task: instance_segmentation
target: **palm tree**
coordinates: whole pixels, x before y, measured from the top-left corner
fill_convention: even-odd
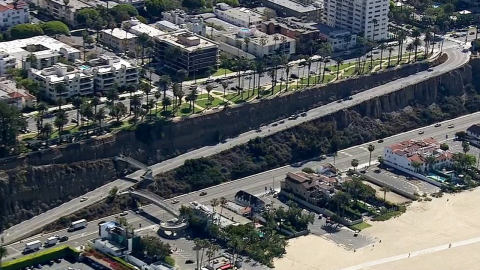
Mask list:
[[[308,67],[307,82],[307,87],[311,86],[310,85],[310,78],[311,66],[312,62],[311,58],[307,58],[309,59],[306,59],[307,69]]]
[[[102,126],[102,121],[105,119],[106,115],[106,111],[105,107],[103,107],[98,110],[98,111],[94,116],[94,120],[98,121],[98,124],[101,129]]]
[[[41,134],[46,138],[46,143],[48,146],[48,141],[53,131],[53,127],[50,123],[46,123],[42,128],[41,130]]]
[[[144,65],[145,51],[145,49],[147,45],[150,38],[150,36],[149,35],[145,33],[141,33],[141,34],[137,36],[137,41],[140,45],[142,48],[142,65]]]
[[[335,61],[337,65],[337,70],[336,79],[339,80],[340,65],[342,65],[343,61],[343,59],[341,58],[336,58]]]
[[[77,125],[78,125],[80,117],[80,108],[84,101],[85,100],[81,98],[77,96],[73,98],[72,103],[72,104],[77,111],[77,115],[76,117],[77,121]]]
[[[207,94],[207,109],[211,104],[210,97],[210,93],[213,89],[214,88],[212,84],[207,84],[206,88]],[[242,90],[242,94],[243,96],[243,92]]]
[[[62,110],[58,112],[57,115],[56,119],[54,120],[54,124],[58,129],[58,133],[59,137],[61,136],[63,129],[63,128],[68,122],[67,113],[66,115],[65,111]]]
[[[286,75],[285,82],[286,86],[285,91],[288,91],[289,78],[290,68],[289,64],[287,62],[285,66],[285,71]]]
[[[387,47],[384,42],[383,44],[382,42],[382,45],[381,43],[379,47],[380,51],[380,68],[382,65],[383,55],[384,51],[388,48]]]
[[[426,59],[429,52],[429,48],[430,44],[433,40],[433,36],[432,36],[431,32],[427,32],[426,31],[424,40],[425,44],[425,49],[424,58]]]
[[[257,98],[260,98],[260,89],[261,91],[260,85],[261,79],[259,79],[263,76],[264,72],[264,64],[263,59],[258,59],[257,57],[256,62],[256,72],[258,75],[259,76],[257,88],[258,89]],[[262,42],[262,39],[261,40]]]
[[[389,47],[388,50],[389,54],[388,58],[388,62],[387,67],[390,67],[391,55],[394,50],[393,47]]]
[[[414,49],[415,47],[414,54],[414,59],[415,63],[417,61],[417,57],[418,47],[422,45],[420,44],[422,44],[420,39],[418,38],[416,38],[413,43]]]
[[[164,97],[162,100],[163,111],[165,112],[168,106],[170,106],[172,102],[170,98],[168,97]]]
[[[124,22],[122,26],[123,30],[126,32],[124,44],[125,49],[124,53],[127,54],[128,50],[128,33],[132,26],[130,22]]]
[[[375,146],[373,144],[369,144],[368,148],[367,148],[369,152],[369,168],[371,164],[371,162],[372,153],[375,149]]]
[[[348,204],[349,204],[350,200],[350,196],[349,194],[342,191],[338,191],[332,198],[333,201],[336,202],[337,206],[337,212],[340,216],[341,215],[340,210],[341,206]],[[342,207],[342,213],[344,212]]]
[[[356,171],[357,166],[358,168],[359,163],[358,159],[354,159],[351,161],[351,165],[354,169]]]
[[[222,216],[224,206],[226,205],[228,201],[225,197],[221,197],[220,199],[220,203],[221,209],[220,216]]]
[[[405,31],[399,31],[401,32],[397,35],[398,47],[398,51],[397,62],[400,63],[402,57],[403,51],[403,46],[406,36],[404,32]]]
[[[61,110],[62,100],[61,101],[62,97],[61,96],[62,94],[67,92],[68,90],[65,84],[63,83],[57,83],[56,85],[55,83],[54,90],[55,91],[57,98],[57,102],[59,106],[59,110]]]
[[[101,102],[99,97],[98,96],[94,96],[91,101],[91,105],[94,106],[94,114],[96,114],[97,110],[97,106],[100,105],[100,101]]]
[[[145,82],[141,82],[140,85],[140,90],[144,92],[146,96],[146,101],[148,104],[149,99],[149,95],[152,89],[152,88],[150,84]]]
[[[156,91],[154,95],[155,99],[155,111],[157,114],[158,110],[158,102],[161,97],[162,97],[162,93],[159,91],[157,91],[157,93]]]
[[[324,65],[323,69],[322,78],[321,82],[323,83],[324,81],[326,69],[327,62],[328,64],[330,61],[330,59],[328,58],[324,58],[323,61]]]
[[[411,60],[411,52],[414,51],[415,47],[414,47],[413,43],[409,43],[406,48],[406,50],[408,53],[408,60],[409,64]]]
[[[223,90],[223,98],[225,99],[226,94],[226,90],[228,87],[228,83],[226,81],[222,81],[221,83]]]
[[[115,100],[119,100],[118,85],[115,83],[113,86],[108,89],[106,97],[109,105],[112,106],[116,105],[115,104]]]
[[[412,160],[411,165],[414,169],[414,172],[418,173],[419,172],[419,168],[423,165],[419,162],[417,161],[413,161]]]
[[[190,92],[189,97],[188,97],[191,102],[190,108],[192,109],[192,114],[196,113],[195,112],[195,102],[197,98],[198,94],[197,90],[195,89]]]
[[[470,148],[470,143],[467,141],[462,141],[462,149],[465,155],[469,152]]]
[[[187,70],[181,69],[177,71],[176,75],[177,79],[180,84],[180,89],[184,88],[183,87],[183,82],[188,75],[188,72],[186,71]]]
[[[386,193],[390,191],[390,188],[388,187],[382,187],[382,189],[384,193],[384,202],[386,202]]]

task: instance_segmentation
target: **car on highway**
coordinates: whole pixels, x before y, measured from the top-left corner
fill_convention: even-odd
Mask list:
[[[376,142],[381,143],[385,142],[384,141],[383,139],[380,139]]]
[[[428,68],[427,71],[430,72],[434,71],[434,69],[432,68]]]
[[[290,120],[294,120],[298,118],[298,115],[292,115],[287,119]]]
[[[198,195],[203,196],[207,195],[207,192],[203,191]]]
[[[375,169],[374,172],[376,173],[380,173],[382,171],[379,169]]]
[[[438,127],[442,126],[441,125],[440,123],[437,123],[433,126]]]
[[[261,129],[257,129],[256,131],[257,133],[261,133],[263,131]]]
[[[67,236],[63,236],[59,238],[60,243],[61,242],[64,242],[69,240],[69,237]],[[60,259],[59,263],[61,261]]]
[[[179,200],[177,199],[173,199],[171,202],[171,204],[174,204],[179,203]]]
[[[300,116],[305,117],[307,116],[307,113],[305,112],[303,113],[301,113]]]
[[[272,126],[278,126],[278,123],[273,123]]]
[[[418,134],[422,135],[423,133],[424,135],[424,131],[419,131]]]
[[[128,215],[128,212],[126,211],[122,211],[124,212],[120,213],[120,216],[124,216]]]
[[[453,124],[449,125],[448,128],[451,128],[449,129],[454,128],[454,125]]]
[[[278,123],[281,124],[286,123],[284,122],[286,121],[282,120]]]
[[[88,197],[82,197],[80,200],[80,202],[84,202],[88,200]]]

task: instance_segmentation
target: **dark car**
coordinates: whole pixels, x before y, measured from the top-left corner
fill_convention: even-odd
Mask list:
[[[378,142],[379,143],[383,143],[385,141],[383,139],[379,139]]]
[[[305,113],[301,113],[300,116],[304,117],[307,116],[307,113],[303,112]]]
[[[185,264],[192,264],[195,262],[192,260],[187,260],[186,259]]]
[[[207,192],[203,191],[198,195],[203,196],[207,195]]]
[[[67,236],[63,236],[59,238],[59,240],[60,242],[64,242],[69,240],[69,237]]]
[[[299,78],[297,74],[292,74],[291,73],[290,78],[297,79]]]

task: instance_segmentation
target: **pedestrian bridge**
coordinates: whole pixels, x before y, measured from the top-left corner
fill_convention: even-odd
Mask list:
[[[128,192],[132,195],[132,196],[146,200],[158,206],[173,216],[175,219],[160,223],[160,230],[174,232],[184,230],[188,226],[188,222],[181,216],[178,210],[172,207],[169,203],[165,202],[165,199],[151,192],[143,190],[132,190]]]
[[[141,162],[134,159],[133,158],[122,155],[120,155],[115,157],[116,160],[120,160],[126,162],[131,165],[139,169],[144,171],[144,173],[141,177],[142,179],[146,179],[153,180],[153,173],[150,167],[146,165]]]

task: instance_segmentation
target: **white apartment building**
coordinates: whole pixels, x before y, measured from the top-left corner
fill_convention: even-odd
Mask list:
[[[47,12],[51,14],[53,17],[61,20],[72,26],[77,26],[77,22],[76,17],[78,11],[84,8],[91,8],[91,6],[78,0],[69,0],[67,6],[63,0],[35,0],[38,1],[38,6],[42,8]]]
[[[42,91],[44,92],[45,96],[52,100],[59,98],[57,97],[69,98],[75,96],[84,96],[94,94],[93,76],[94,77],[92,73],[81,69],[77,69],[61,63],[58,63],[53,66],[42,70],[32,69],[29,70],[29,78],[30,78],[40,83]],[[63,84],[68,91],[61,93],[57,93],[56,88],[57,84]]]
[[[4,73],[9,67],[22,68],[28,69],[29,68],[41,69],[52,66],[62,58],[72,62],[80,58],[80,51],[51,37],[45,36],[38,36],[30,38],[10,41],[0,43],[0,75],[3,75]]]
[[[87,65],[82,66],[86,71],[90,71],[94,76],[94,84],[97,91],[101,91],[106,90],[114,85],[115,83],[119,86],[123,86],[129,84],[139,84],[139,76],[138,67],[125,60],[121,58],[116,56],[111,56],[103,55],[98,58],[90,60]]]
[[[247,8],[233,8],[228,5],[224,3],[218,3],[214,9],[214,14],[220,19],[237,26],[248,28],[254,27],[260,29],[262,22],[266,20],[266,17],[255,12]]]
[[[2,1],[0,4],[0,29],[5,30],[16,25],[20,24],[29,23],[30,21],[29,6],[26,2],[22,1],[13,2],[7,1]]]
[[[105,29],[99,32],[99,41],[105,44],[111,48],[115,51],[119,52],[123,52],[127,51],[134,52],[137,46],[137,35],[125,31],[125,30],[118,28],[112,29]]]
[[[288,56],[295,53],[296,48],[296,44],[295,40],[289,37],[279,34],[268,35],[253,28],[250,29],[242,29],[236,33],[221,33],[216,39],[227,44],[238,48],[237,45],[240,45],[240,49],[258,57],[261,57],[274,54],[279,49],[281,54]],[[244,42],[247,37],[249,41],[248,44]]]
[[[141,22],[137,19],[133,17],[130,20],[122,22],[122,29],[128,23],[130,24],[130,28],[128,31],[134,35],[137,36],[141,34],[146,34],[152,38],[161,35],[166,34],[165,32],[158,29],[149,25],[145,24]]]
[[[164,20],[180,26],[182,28],[187,29],[196,34],[202,36],[206,36],[206,26],[203,22],[203,17],[196,15],[189,15],[184,11],[180,9],[162,12],[162,17]]]
[[[409,140],[405,141],[385,147],[383,153],[383,162],[388,165],[401,170],[407,170],[413,172],[423,172],[428,171],[430,164],[428,164],[428,157],[432,155],[435,159],[432,165],[433,169],[441,169],[452,165],[452,152],[441,150],[440,145],[435,139],[425,139],[423,140]],[[416,162],[420,164],[419,168],[417,170],[413,165]]]
[[[356,34],[363,33],[364,37],[371,40],[380,40],[387,39],[388,31],[388,23],[389,1],[385,0],[324,0],[323,11],[323,16],[324,22],[328,25],[336,28],[348,30]]]

